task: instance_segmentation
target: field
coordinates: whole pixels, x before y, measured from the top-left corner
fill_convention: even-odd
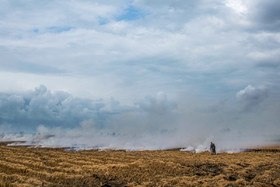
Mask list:
[[[44,148],[11,147],[2,142],[0,145],[0,186],[240,186],[244,185],[263,186],[280,186],[280,148],[275,148],[257,149],[244,152],[231,154],[223,153],[216,155],[212,155],[208,152],[198,153],[184,152],[176,150],[162,151],[137,151],[133,152],[117,151],[99,151],[95,150],[87,151],[66,151],[62,149]]]

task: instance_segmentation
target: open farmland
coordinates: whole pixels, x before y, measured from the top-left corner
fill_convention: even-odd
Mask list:
[[[208,152],[198,153],[184,152],[176,150],[164,151],[137,151],[133,152],[117,151],[99,151],[95,150],[87,151],[66,151],[62,149],[42,148],[12,147],[2,143],[0,146],[0,186],[138,186],[200,186],[204,185],[215,186],[238,186],[242,185],[267,186],[280,186],[280,148],[259,149],[233,154],[221,153],[217,155],[212,155]]]

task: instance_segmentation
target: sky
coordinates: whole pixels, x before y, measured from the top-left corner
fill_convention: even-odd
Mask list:
[[[118,1],[108,0],[40,0],[0,0],[0,129],[3,133],[1,137],[8,137],[7,132],[33,132],[39,134],[51,133],[52,144],[62,145],[62,135],[68,134],[68,142],[90,146],[119,147],[129,142],[128,148],[156,148],[193,145],[197,146],[212,140],[223,146],[234,145],[243,146],[280,141],[280,0],[168,0],[164,1],[154,0],[122,0]],[[92,145],[92,138],[102,143]]]

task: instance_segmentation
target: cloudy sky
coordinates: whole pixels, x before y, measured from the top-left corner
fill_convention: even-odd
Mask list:
[[[200,129],[212,130],[235,135],[249,132],[264,139],[279,139],[280,135],[280,31],[280,0],[272,0],[149,0],[93,0],[47,0],[38,1],[34,0],[0,0],[0,131],[35,131],[39,127],[53,128],[58,127],[70,129],[89,125],[100,131],[105,129],[122,133],[143,132],[143,134],[179,131],[183,130],[194,135],[201,134]]]

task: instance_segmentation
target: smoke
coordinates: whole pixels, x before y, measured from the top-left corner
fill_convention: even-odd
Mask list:
[[[46,87],[42,86],[29,93],[1,94],[0,104],[1,112],[0,118],[2,134],[0,134],[0,141],[27,141],[16,145],[29,145],[43,147],[66,147],[72,150],[97,149],[151,150],[177,148],[197,152],[208,150],[211,141],[215,143],[218,151],[238,151],[253,146],[272,144],[279,136],[279,129],[278,125],[279,119],[277,112],[280,108],[267,93],[267,89],[249,86],[236,93],[236,101],[233,93],[233,99],[210,101],[202,98],[186,96],[182,98],[169,99],[167,94],[161,92],[153,96],[146,97],[130,105],[122,105],[113,99],[109,101],[99,100],[88,100],[76,98],[65,92],[51,92]],[[32,132],[5,131],[5,127],[12,129],[23,129],[29,127],[33,127],[38,123],[36,129]],[[259,110],[244,112],[243,108],[254,108]]]

